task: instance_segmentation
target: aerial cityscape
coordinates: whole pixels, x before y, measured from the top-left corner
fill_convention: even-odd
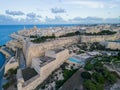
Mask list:
[[[120,4],[120,0],[73,0],[20,0],[22,1],[13,0],[9,1],[5,0],[0,2],[1,3],[0,10],[0,71],[0,90],[120,90],[120,10],[119,12]]]

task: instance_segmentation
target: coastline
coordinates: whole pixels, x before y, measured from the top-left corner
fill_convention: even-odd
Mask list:
[[[2,46],[6,44],[7,42],[11,40],[12,39],[8,36],[13,33],[24,29],[24,27],[28,29],[32,28],[33,26],[34,28],[34,24],[32,25],[33,24],[29,25],[0,25],[0,37],[2,37],[0,40],[0,46]],[[66,26],[77,26],[80,24],[44,24],[46,25],[42,24],[40,25],[35,25],[39,28],[48,28],[53,27]]]
[[[34,26],[34,25],[0,25],[0,27],[2,30],[0,36],[0,37],[4,37],[0,40],[1,44],[0,42],[0,48],[6,44],[7,42],[11,40],[11,38],[9,36],[11,33],[16,32],[23,29],[24,27],[25,26],[27,27],[25,28],[30,28]],[[5,55],[1,52],[0,53],[0,90],[2,89],[2,81],[4,73],[4,69],[7,62]],[[46,25],[42,24],[44,25],[37,25],[37,27],[42,28],[56,27],[63,26],[77,26],[80,24],[44,24]]]
[[[43,48],[43,46],[41,45],[40,41],[39,44],[36,43],[34,43],[34,45],[33,45],[35,48],[31,47],[29,49],[26,49],[26,47],[29,43],[27,44],[26,43],[22,43],[22,45],[20,44],[20,46],[19,46],[19,43],[14,45],[17,46],[18,48],[22,48],[23,49],[23,53],[25,53],[26,54],[25,56],[26,56],[27,60],[26,61],[29,61],[27,62],[28,64],[25,64],[30,66],[30,64],[33,57],[38,57],[39,55],[37,56],[37,54],[40,54],[41,53],[41,50],[49,50],[47,49],[49,46],[52,46],[52,47],[50,47],[52,49],[52,47],[58,47],[58,46],[62,46],[63,47],[65,44],[69,44],[69,43],[71,44],[71,43],[73,43],[73,41],[78,41],[78,40],[81,40],[84,39],[84,38],[80,37],[79,38],[77,37],[77,39],[75,39],[72,36],[68,36],[66,37],[66,36],[63,36],[64,37],[64,39],[61,39],[61,36],[60,39],[57,38],[57,39],[54,38],[54,39],[51,39],[51,41],[49,40],[48,42],[50,41],[50,44],[47,43],[47,44],[45,43],[44,44],[46,44],[46,46]],[[41,31],[42,29],[38,29],[38,30],[35,27],[33,29],[28,29],[27,31],[26,28],[24,29],[25,31],[23,31],[24,32],[23,34],[23,37],[22,37],[22,33],[21,32],[18,32],[18,33],[13,33],[13,35],[14,37],[11,36],[11,38],[15,39],[15,40],[18,39],[18,41],[22,41],[23,40],[23,41],[26,40],[27,41],[27,38],[26,37],[28,37],[29,39],[31,38],[29,37],[31,34],[29,35],[27,33],[25,33],[25,31],[27,32],[30,32],[31,30],[33,30],[33,32],[36,32],[35,30],[39,31],[38,30],[40,30]],[[7,59],[4,59],[4,63],[1,65],[1,68],[0,68],[0,74],[1,74],[1,83],[0,84],[4,84],[2,83],[3,81],[2,81],[2,78],[4,74],[6,72],[6,67],[7,67],[7,65],[10,66],[9,64],[6,65],[7,62]],[[90,38],[90,37],[94,37],[90,39],[91,40],[93,39],[93,41],[91,41],[92,43],[97,41],[100,42],[100,40],[102,41],[106,41],[109,38],[105,35],[104,36],[100,36],[100,39],[97,36],[85,36],[85,37],[89,37]],[[70,32],[70,29],[72,30],[74,30],[74,33],[75,33],[75,30],[77,30],[78,29],[79,30],[79,28],[78,27],[74,29],[74,28],[73,29],[70,27],[71,28],[65,29],[68,34]],[[51,44],[52,42],[51,41],[61,40],[60,42],[64,42],[64,43],[61,44],[61,43],[60,44],[57,43],[57,44],[55,44],[57,42],[53,43],[53,45]],[[12,48],[10,47],[11,46],[10,43],[8,43],[6,44],[6,49],[5,48],[3,50],[6,50],[7,51],[8,46],[9,48]],[[24,55],[22,55],[22,58],[19,59],[20,61],[25,61],[25,60],[22,59],[24,58]],[[64,27],[62,27],[62,29],[60,29],[62,32],[64,29],[63,29]],[[74,37],[76,37],[76,34],[73,34]],[[36,51],[36,52],[34,52],[34,54],[33,53],[31,54],[31,52]],[[5,56],[3,51],[3,58]],[[63,32],[64,34],[67,35],[67,34],[65,34],[65,31]],[[42,47],[42,48],[38,46],[41,45]],[[87,40],[88,38],[85,38],[86,40],[88,42]],[[111,38],[112,40],[114,40],[114,38]],[[14,44],[14,42],[11,42],[12,44]],[[4,67],[5,67],[5,72],[4,72]],[[38,50],[38,48],[41,49],[41,50]],[[16,49],[13,49],[14,52]],[[19,53],[20,56],[21,58],[21,54]],[[0,90],[1,90],[2,87],[0,87]],[[55,30],[59,30],[59,29],[55,29]],[[66,38],[70,38],[68,40]],[[81,44],[81,42],[77,44]],[[20,82],[20,84],[24,84]],[[24,87],[20,87],[20,88],[24,88]],[[50,30],[52,30],[51,27]],[[35,35],[38,35],[35,33]],[[21,36],[19,36],[19,33]],[[59,36],[60,34],[57,34]],[[15,66],[12,64],[12,66]],[[19,64],[16,65],[19,66]],[[22,75],[18,73],[19,75]],[[17,80],[20,78],[17,78]],[[31,86],[28,86],[28,87],[31,87]],[[44,31],[45,29],[43,29]],[[67,32],[67,30],[69,31]],[[80,33],[79,35],[81,35]],[[26,37],[24,35],[26,35]],[[96,38],[98,38],[97,40]],[[65,42],[63,40],[65,40]],[[76,42],[74,42],[75,44]],[[44,32],[45,33],[46,31]],[[55,32],[54,33],[56,34]],[[110,36],[109,34],[108,35]],[[37,47],[36,47],[37,44]],[[40,52],[37,52],[40,51]],[[19,83],[16,83],[19,84]],[[46,29],[46,30],[48,30]],[[20,31],[18,30],[18,31]],[[80,32],[78,31],[78,32]],[[93,32],[91,31],[91,32]],[[37,32],[37,33],[39,33]],[[57,32],[57,33],[59,33]],[[34,35],[34,33],[33,34]],[[116,39],[116,37],[115,38]],[[22,38],[20,39],[20,38]],[[46,41],[47,42],[47,40]],[[30,42],[32,42],[30,41]],[[32,44],[31,45],[32,46]],[[49,45],[47,46],[47,45]],[[24,47],[24,46],[26,46]],[[28,51],[28,50],[30,50]],[[36,54],[34,55],[34,54]],[[63,55],[63,56],[65,56]],[[32,63],[34,63],[32,62]],[[11,67],[10,68],[11,69]],[[22,90],[20,89],[20,90]],[[30,31],[29,31],[30,30]],[[17,32],[17,31],[16,32]],[[25,34],[24,34],[25,33]],[[41,34],[40,34],[41,35]],[[78,34],[77,34],[78,35]],[[74,35],[75,35],[75,36]],[[112,36],[112,35],[111,35]],[[18,36],[18,37],[17,36]],[[38,38],[38,37],[37,37]],[[70,37],[71,37],[71,38]],[[107,37],[107,38],[106,37]],[[69,40],[70,39],[70,40]],[[94,41],[95,40],[95,41]],[[58,42],[59,42],[59,41]],[[77,46],[77,45],[76,45]],[[18,46],[19,46],[19,47]],[[66,47],[67,48],[67,47]],[[43,49],[42,49],[43,48]],[[46,49],[45,49],[46,48]],[[54,48],[53,49],[54,49]],[[8,50],[9,51],[9,50]],[[25,52],[24,51],[25,51]],[[27,51],[27,52],[26,52]],[[27,53],[27,54],[26,53]],[[77,54],[77,53],[76,53]],[[16,54],[17,55],[17,54]],[[33,56],[32,56],[33,55]],[[36,55],[36,56],[35,56]],[[23,65],[23,64],[22,64]],[[49,65],[49,64],[48,64]],[[6,65],[6,66],[5,65]],[[39,66],[40,67],[40,66]],[[42,67],[42,66],[41,66]],[[35,68],[35,67],[34,67]],[[22,69],[21,69],[22,70]],[[45,74],[44,74],[45,75]],[[25,82],[26,83],[26,82]],[[2,86],[2,85],[1,85]],[[33,85],[34,86],[34,85]],[[18,87],[19,88],[19,87]],[[25,90],[26,90],[26,89]]]
[[[5,55],[0,52],[0,59],[1,57],[0,61],[1,65],[0,66],[0,90],[2,89],[2,81],[4,73],[4,69],[6,62],[6,60]]]

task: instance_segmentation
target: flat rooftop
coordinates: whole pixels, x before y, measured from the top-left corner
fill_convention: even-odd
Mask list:
[[[50,57],[46,56],[42,56],[41,58],[40,56],[40,62],[41,60],[40,66],[43,66],[49,63],[50,63],[50,62],[55,60],[55,58]]]
[[[54,53],[58,53],[64,50],[65,49],[60,49],[56,48],[58,49],[54,49],[52,50],[56,52]]]
[[[22,70],[22,74],[24,79],[24,81],[26,81],[37,75],[37,73],[34,69],[29,67],[30,68],[26,68]]]
[[[87,52],[87,54],[93,56],[101,54],[100,53],[96,51],[92,51],[94,52]]]
[[[84,60],[89,58],[92,57],[86,54],[81,54],[79,55],[72,56],[72,57],[77,59],[80,60]]]

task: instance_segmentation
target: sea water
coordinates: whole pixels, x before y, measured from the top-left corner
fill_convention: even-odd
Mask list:
[[[31,28],[35,27],[34,26],[34,25],[0,25],[0,46],[3,45],[5,45],[7,41],[11,40],[12,39],[8,36],[14,32],[18,32],[16,31],[20,30],[24,29],[24,27],[28,29]],[[51,27],[64,26],[76,26],[76,24],[52,24],[54,25],[50,24],[46,24],[44,25],[36,25],[38,28],[46,28]]]
[[[5,62],[5,57],[1,52],[0,54],[0,90],[2,89],[2,80],[4,72],[4,68],[3,65]],[[3,68],[2,69],[2,67],[3,67]]]

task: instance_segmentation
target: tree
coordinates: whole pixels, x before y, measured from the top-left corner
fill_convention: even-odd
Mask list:
[[[94,67],[97,72],[101,72],[101,71],[103,68],[103,64],[100,62],[96,62],[94,65]]]
[[[105,79],[106,78],[107,78],[110,73],[105,67],[103,71],[102,72],[102,73]]]
[[[89,70],[93,70],[94,68],[93,64],[89,63],[87,63],[84,68],[84,69]]]
[[[103,76],[102,75],[102,74],[96,72],[92,74],[93,79],[97,82],[101,84],[104,84],[105,82],[105,80]]]
[[[14,74],[14,69],[9,69],[8,72],[11,76],[12,75]]]
[[[2,88],[7,89],[10,85],[10,83],[8,82],[2,86],[4,87]]]
[[[96,86],[97,90],[104,90],[104,85],[102,84],[96,83]]]
[[[81,75],[82,78],[87,79],[91,79],[91,74],[88,72],[82,72]]]
[[[40,87],[42,88],[40,89],[45,89],[45,85],[44,85]]]
[[[91,90],[97,90],[96,85],[90,80],[86,80],[83,84],[86,89]]]
[[[96,50],[104,50],[105,48],[106,47],[102,45],[98,42],[95,42],[90,45],[90,49],[91,51]]]
[[[120,50],[118,53],[118,56],[120,56]]]
[[[53,33],[51,37],[52,38],[54,38],[55,40],[56,37],[54,33]]]
[[[77,31],[76,30],[75,35],[80,35],[80,33],[81,32]]]
[[[108,77],[108,81],[113,84],[117,81],[117,76],[114,74],[109,74]]]

